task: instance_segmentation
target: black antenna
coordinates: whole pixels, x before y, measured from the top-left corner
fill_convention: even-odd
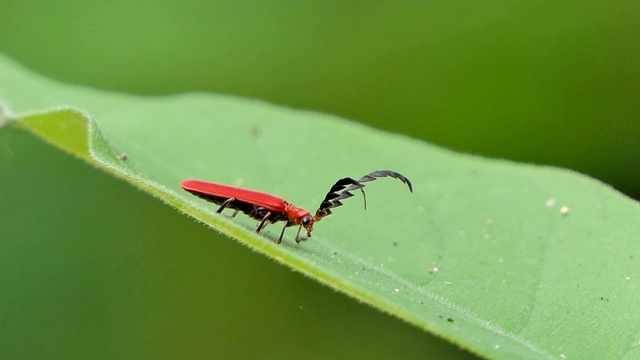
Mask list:
[[[323,217],[330,215],[333,212],[329,209],[338,207],[342,205],[341,199],[342,200],[355,196],[351,192],[355,190],[359,190],[362,192],[364,201],[364,207],[366,210],[366,196],[363,188],[366,186],[363,183],[372,181],[382,177],[392,177],[397,179],[406,184],[412,193],[412,184],[407,178],[400,174],[389,170],[379,170],[366,175],[357,181],[351,178],[344,178],[337,181],[332,187],[320,205],[315,215],[316,221],[320,220]]]

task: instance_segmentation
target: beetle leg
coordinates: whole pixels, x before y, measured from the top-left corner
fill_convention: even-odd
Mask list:
[[[295,239],[296,243],[301,243],[299,242],[303,241],[307,239],[300,239],[299,236],[300,232],[302,228],[302,225],[300,225],[300,226]]]
[[[271,215],[272,213],[269,211],[268,211],[263,218],[260,223],[258,227],[257,228],[256,232],[259,233],[263,227],[264,227],[266,222]]]
[[[238,214],[239,210],[237,209],[230,215],[220,214],[222,215],[226,218],[228,219],[232,219]]]
[[[276,243],[276,244],[280,244],[282,240],[282,238],[286,228],[287,228],[289,224],[289,220],[285,220],[284,223],[284,225],[281,233]]]
[[[236,199],[232,197],[226,200],[222,203],[220,207],[216,212],[217,213],[222,213],[223,210],[232,202],[236,200]],[[235,214],[234,215],[235,217]]]

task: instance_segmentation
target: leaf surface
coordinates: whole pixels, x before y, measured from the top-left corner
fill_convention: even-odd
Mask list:
[[[290,109],[230,96],[190,94],[150,98],[111,93],[55,83],[27,72],[3,57],[0,62],[0,99],[5,105],[5,122],[29,131],[76,156],[101,167],[215,229],[319,281],[484,356],[503,359],[618,358],[640,356],[640,300],[639,293],[640,208],[637,203],[597,181],[569,171],[513,163],[454,153],[405,137],[382,132],[328,115]],[[312,239],[299,245],[294,243],[295,229],[289,229],[281,246],[274,243],[281,229],[278,224],[267,227],[261,234],[254,233],[255,221],[241,215],[231,220],[214,214],[217,207],[180,190],[179,181],[192,178],[244,187],[277,195],[313,213],[335,180],[348,176],[355,178],[379,169],[390,169],[406,175],[413,183],[413,194],[395,179],[381,179],[367,184],[367,211],[363,211],[359,193],[316,225]]]

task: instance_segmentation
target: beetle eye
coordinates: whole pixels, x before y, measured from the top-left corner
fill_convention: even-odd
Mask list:
[[[307,224],[308,226],[309,221],[308,217],[306,217],[302,219],[302,225],[306,226]]]

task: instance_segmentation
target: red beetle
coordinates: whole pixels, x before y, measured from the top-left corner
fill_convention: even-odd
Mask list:
[[[260,222],[255,231],[259,233],[266,224],[284,221],[284,226],[276,244],[280,243],[286,228],[295,225],[300,225],[295,240],[298,244],[302,240],[299,235],[303,226],[307,231],[307,237],[311,237],[314,223],[331,214],[331,209],[342,205],[341,200],[354,196],[350,191],[359,190],[363,193],[365,210],[366,208],[366,198],[363,188],[366,186],[362,183],[372,181],[379,177],[392,177],[398,179],[407,185],[412,193],[412,183],[401,174],[386,170],[379,170],[364,176],[357,181],[349,177],[338,180],[331,188],[317,210],[313,217],[308,211],[298,207],[279,197],[266,193],[220,184],[196,180],[185,180],[180,184],[183,189],[210,202],[220,205],[216,213],[221,213],[226,208],[236,209],[231,217],[233,217],[240,211]]]

